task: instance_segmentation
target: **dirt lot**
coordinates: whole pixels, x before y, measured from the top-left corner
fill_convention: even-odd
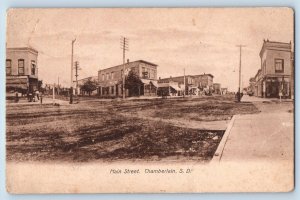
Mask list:
[[[224,130],[202,130],[185,127],[179,127],[162,120],[165,119],[173,119],[178,120],[185,119],[201,123],[207,121],[228,120],[235,114],[243,114],[260,112],[250,103],[235,103],[232,96],[226,97],[207,97],[201,98],[136,100],[128,101],[121,101],[115,100],[111,102],[97,101],[80,102],[80,104],[62,106],[42,105],[16,105],[7,107],[7,159],[17,161],[39,161],[56,160],[78,162],[82,161],[127,159],[134,160],[160,160],[164,159],[197,160],[203,162],[210,161],[223,135]],[[151,118],[161,118],[161,121],[151,120]]]

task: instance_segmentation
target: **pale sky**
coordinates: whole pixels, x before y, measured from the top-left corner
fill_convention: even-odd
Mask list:
[[[237,90],[238,84],[239,49],[236,45],[241,44],[246,45],[242,52],[242,75],[243,86],[247,86],[249,78],[254,76],[260,66],[260,60],[259,53],[263,43],[263,39],[268,39],[272,41],[287,42],[293,41],[294,28],[293,11],[287,8],[251,8],[243,9],[239,8],[233,9],[228,8],[200,9],[13,9],[8,12],[7,35],[7,47],[20,47],[29,46],[39,51],[38,61],[39,77],[45,83],[53,83],[60,79],[60,83],[66,86],[70,86],[71,60],[71,40],[76,37],[74,48],[74,61],[78,60],[82,69],[79,73],[79,79],[89,76],[97,76],[97,70],[117,65],[122,64],[122,51],[120,47],[120,36],[126,36],[129,40],[129,52],[126,52],[126,58],[132,61],[141,59],[158,64],[158,77],[164,77],[183,75],[184,67],[187,75],[210,73],[214,75],[214,82],[221,83],[221,87],[227,87],[231,90]]]

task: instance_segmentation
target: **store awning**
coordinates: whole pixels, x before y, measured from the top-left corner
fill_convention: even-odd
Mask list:
[[[6,81],[6,87],[11,88],[26,89],[28,89],[28,81],[27,77],[22,78],[18,77],[14,77],[12,78],[7,78]]]
[[[169,87],[171,87],[177,91],[181,91],[181,88],[176,85],[172,85]]]
[[[155,81],[151,80],[151,83],[156,87],[158,87],[158,85],[157,81]]]
[[[147,85],[150,84],[150,80],[146,79],[141,79],[142,83]]]

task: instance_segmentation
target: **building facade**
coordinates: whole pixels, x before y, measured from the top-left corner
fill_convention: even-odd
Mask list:
[[[213,83],[213,90],[215,94],[221,94],[221,84],[219,83]]]
[[[139,95],[152,96],[156,96],[157,90],[157,65],[143,60],[139,60],[131,62],[127,61],[125,64],[125,74],[123,70],[123,65],[120,65],[104,69],[98,71],[98,92],[99,96],[106,97],[122,97],[123,93],[123,75],[127,76],[130,71],[139,77],[142,82],[141,86],[139,88]],[[126,90],[126,96],[130,96],[129,90]]]
[[[211,90],[213,89],[213,80],[214,76],[211,74],[204,74],[206,73],[199,75],[195,75],[193,76],[195,81],[196,86],[197,86],[201,89],[206,89],[204,88]]]
[[[213,75],[209,74],[203,74],[199,75],[190,75],[174,77],[159,79],[158,82],[159,84],[164,83],[174,82],[178,83],[179,87],[178,89],[185,92],[185,95],[201,95],[205,90],[205,93],[211,93],[213,89]],[[183,94],[181,93],[183,92],[179,93],[177,94]],[[184,82],[184,78],[185,76],[185,80]],[[185,87],[184,89],[184,85],[185,83]]]
[[[185,75],[187,76],[183,76],[173,77],[171,76],[168,78],[159,79],[158,82],[159,88],[167,86],[165,85],[170,85],[171,90],[170,90],[169,94],[171,94],[174,96],[175,94],[179,96],[183,95],[183,93],[184,91],[186,96],[187,94],[188,96],[189,92],[194,85],[194,80],[193,76],[189,75]],[[185,87],[184,89],[184,85],[185,83]],[[184,80],[185,78],[185,82]]]
[[[258,71],[254,78],[256,83],[250,83],[255,85],[254,95],[259,97],[270,98],[276,98],[280,97],[285,98],[291,98],[291,84],[293,84],[291,79],[291,75],[293,72],[292,58],[291,43],[274,42],[275,41],[264,40],[262,48],[260,52],[261,63],[261,67]]]
[[[21,48],[6,48],[6,86],[7,92],[17,91],[23,93],[31,93],[38,89],[38,69],[37,67],[38,51],[32,48],[26,47]]]

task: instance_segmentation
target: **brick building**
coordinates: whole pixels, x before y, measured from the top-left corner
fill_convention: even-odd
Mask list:
[[[12,92],[16,91],[20,92],[24,94],[34,91],[38,89],[38,70],[37,65],[38,51],[32,48],[26,47],[20,48],[6,48],[6,86],[7,92]]]
[[[221,94],[221,84],[219,83],[213,83],[213,92],[216,94]]]
[[[214,76],[211,74],[204,74],[206,73],[199,75],[193,75],[195,82],[196,86],[197,86],[201,89],[202,89],[206,88],[211,90],[212,88],[213,90],[213,80]]]
[[[138,61],[129,62],[125,63],[125,75],[127,75],[130,71],[137,75],[142,82],[142,84],[139,89],[139,95],[152,96],[156,96],[157,90],[157,65],[143,60],[136,60]],[[122,97],[123,91],[123,84],[122,82],[124,73],[123,70],[123,65],[118,65],[109,68],[103,69],[98,71],[98,87],[99,85],[98,92],[99,96],[106,97]],[[130,95],[128,90],[126,90],[126,96]]]
[[[186,75],[185,78],[185,89],[181,88],[184,87],[184,76],[173,77],[160,79],[158,81],[159,84],[164,83],[174,82],[178,83],[179,87],[178,89],[181,91],[185,91],[185,94],[188,95],[199,95],[201,91],[204,91],[204,89],[206,93],[211,92],[213,89],[213,75],[209,74],[203,74],[199,75]]]
[[[293,84],[291,78],[291,74],[293,74],[293,63],[292,58],[291,43],[276,42],[267,40],[264,40],[262,48],[260,52],[261,63],[261,67],[256,74],[254,78],[255,82],[250,84],[254,85],[254,95],[259,97],[272,98],[278,98],[280,95],[284,98],[291,98],[291,84]]]

